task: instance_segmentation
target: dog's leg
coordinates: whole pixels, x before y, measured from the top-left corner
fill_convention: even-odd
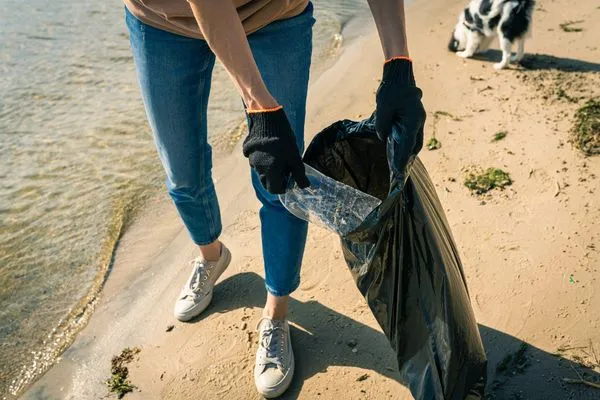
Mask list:
[[[494,63],[493,67],[498,70],[505,68],[508,64],[510,59],[512,46],[512,43],[502,35],[500,35],[500,45],[502,52],[502,60],[498,63]]]
[[[524,45],[525,39],[523,38],[519,38],[517,42],[517,51],[515,55],[511,57],[511,62],[518,63],[523,59],[524,55]]]
[[[467,37],[467,42],[465,50],[456,53],[459,57],[466,58],[472,57],[478,49],[481,39],[481,35],[476,32],[470,31]]]

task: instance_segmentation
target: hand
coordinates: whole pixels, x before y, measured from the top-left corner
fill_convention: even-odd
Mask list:
[[[255,169],[264,188],[272,194],[281,194],[285,192],[288,180],[291,175],[301,189],[307,187],[311,184],[306,176],[300,153],[296,144],[295,136],[283,108],[279,107],[272,111],[248,112],[249,133],[243,144],[243,155],[249,159],[250,166]]]
[[[421,101],[422,91],[416,86],[411,61],[403,58],[390,59],[385,63],[382,80],[376,95],[376,101],[375,122],[377,134],[384,142],[391,133],[393,124],[398,123],[402,129],[402,134],[406,136],[403,141],[408,144],[407,153],[407,159],[411,156],[416,156],[423,146],[423,130],[426,114]]]

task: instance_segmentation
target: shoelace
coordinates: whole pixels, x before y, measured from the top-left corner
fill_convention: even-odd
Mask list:
[[[283,328],[279,326],[273,326],[272,328],[268,328],[261,331],[261,337],[259,343],[260,348],[262,352],[259,365],[266,366],[273,365],[283,369],[283,357],[285,341],[284,338],[285,333]]]
[[[203,260],[192,260],[191,263],[194,268],[194,274],[190,283],[190,289],[194,294],[198,294],[203,289],[205,284],[208,280],[212,271],[212,264],[208,263]]]

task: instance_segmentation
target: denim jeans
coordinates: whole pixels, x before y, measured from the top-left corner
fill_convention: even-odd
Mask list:
[[[211,174],[212,164],[212,152],[207,140],[207,106],[215,57],[205,41],[182,36],[149,26],[136,18],[126,9],[126,19],[133,55],[146,112],[160,158],[166,173],[167,189],[193,241],[199,245],[209,244],[218,238],[222,229],[219,206]],[[296,136],[298,148],[303,149],[306,100],[312,49],[313,8],[311,3],[298,17],[274,22],[248,36],[251,49],[265,84],[271,93],[284,108]],[[300,268],[307,235],[307,223],[291,215],[281,204],[278,197],[267,192],[262,186],[253,170],[251,177],[256,196],[262,204],[260,211],[262,246],[267,290],[275,296],[286,296],[299,286]]]

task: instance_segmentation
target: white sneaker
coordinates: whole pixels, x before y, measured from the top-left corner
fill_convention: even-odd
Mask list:
[[[175,304],[174,313],[175,317],[181,321],[187,321],[197,316],[208,307],[212,299],[214,285],[218,279],[228,266],[231,260],[231,252],[222,244],[221,255],[218,261],[214,262],[209,262],[201,258],[197,258],[191,261],[193,270],[189,278],[181,292]]]
[[[294,356],[291,341],[288,320],[274,320],[264,317],[259,321],[257,329],[259,333],[259,345],[256,356],[256,361],[254,373],[255,382],[258,392],[266,398],[272,398],[280,396],[286,391],[290,384],[294,373]]]

